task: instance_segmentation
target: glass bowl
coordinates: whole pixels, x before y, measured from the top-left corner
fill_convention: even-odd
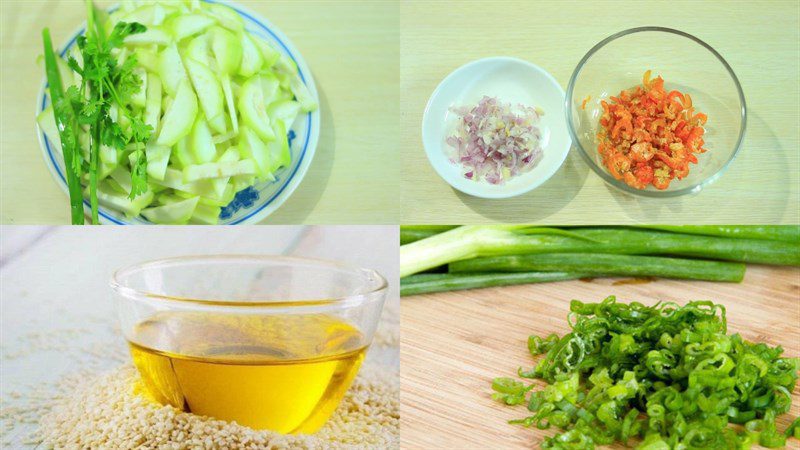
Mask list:
[[[387,282],[377,272],[327,261],[275,256],[201,256],[167,259],[145,263],[117,271],[111,280],[122,329],[144,387],[142,391],[156,401],[193,413],[239,423],[257,429],[267,429],[283,433],[311,433],[317,431],[335,410],[357,373],[377,326],[387,289]]]
[[[629,193],[651,197],[672,197],[697,192],[718,178],[731,163],[739,151],[746,127],[746,107],[744,95],[738,79],[724,58],[710,46],[696,37],[677,30],[659,27],[641,27],[626,30],[608,37],[593,47],[579,62],[570,79],[566,93],[566,112],[569,132],[580,153],[592,169],[610,185]],[[647,69],[652,70],[652,77],[663,76],[666,90],[676,89],[691,95],[695,109],[708,115],[704,137],[707,153],[697,154],[698,164],[690,164],[690,172],[684,179],[672,181],[666,190],[657,190],[652,185],[642,190],[634,188],[613,177],[602,164],[597,148],[596,136],[602,111],[600,101],[642,83],[642,76]],[[584,110],[580,107],[586,96],[591,96]]]

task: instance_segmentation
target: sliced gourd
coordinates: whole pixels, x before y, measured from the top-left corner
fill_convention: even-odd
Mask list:
[[[179,86],[174,100],[165,113],[163,118],[162,125],[157,141],[159,145],[171,146],[177,143],[180,139],[188,134],[191,130],[197,114],[197,98],[188,81],[184,80]]]
[[[161,46],[168,46],[172,40],[171,35],[161,28],[153,26],[155,27],[148,27],[147,30],[141,33],[129,35],[124,39],[124,43],[128,45],[151,45],[153,44]]]
[[[216,225],[219,221],[219,216],[221,211],[221,207],[202,204],[198,204],[195,209],[190,220],[190,223],[212,225]]]
[[[209,15],[213,17],[219,21],[221,25],[229,30],[236,32],[241,32],[244,28],[244,24],[243,20],[236,11],[226,6],[212,3],[203,5]]]
[[[238,133],[238,120],[235,101],[231,85],[230,75],[236,73],[241,63],[242,53],[242,48],[240,43],[236,36],[229,31],[219,27],[210,28],[211,38],[211,49],[217,63],[217,68],[220,73],[220,79],[223,91],[225,95],[229,113],[234,131]]]
[[[148,177],[159,180],[163,180],[167,169],[171,153],[171,147],[148,143],[146,148],[147,170]]]
[[[145,109],[145,114],[144,118],[145,124],[150,125],[154,131],[158,129],[159,121],[161,113],[162,95],[162,83],[160,77],[154,74],[150,74],[149,76],[146,94]]]
[[[179,42],[184,39],[204,31],[209,27],[215,24],[216,20],[211,16],[199,14],[188,14],[186,15],[177,15],[170,23],[170,27],[174,37]]]
[[[281,54],[268,43],[264,40],[256,35],[252,35],[252,41],[256,46],[259,50],[263,58],[262,68],[269,68],[273,66],[280,58]]]
[[[188,78],[176,45],[173,43],[162,50],[159,55],[159,75],[166,91],[171,96],[175,96],[178,88],[182,81]]]
[[[192,159],[195,164],[202,164],[212,162],[217,158],[216,146],[213,142],[211,132],[205,119],[202,115],[198,115],[193,128],[191,136],[190,147],[193,157]]]
[[[149,72],[154,73],[159,71],[159,59],[157,51],[153,49],[157,49],[157,46],[153,46],[150,48],[144,47],[140,47],[134,50],[138,63],[143,67]]]
[[[97,196],[99,204],[107,208],[122,212],[129,217],[134,217],[139,215],[142,209],[151,203],[154,196],[153,192],[149,190],[146,192],[137,196],[132,200],[126,195],[115,191],[108,183],[108,181],[104,181],[98,184],[97,191]],[[88,197],[88,186],[83,193]]]
[[[143,209],[140,213],[153,223],[162,224],[183,224],[188,222],[192,215],[199,201],[199,197],[194,197],[188,199],[161,206]]]
[[[186,59],[192,59],[206,67],[210,67],[211,58],[210,35],[209,33],[205,33],[192,39],[189,43],[185,50],[184,55]]]
[[[235,147],[229,147],[217,160],[218,163],[232,163],[240,160],[239,150]],[[230,177],[220,177],[222,178],[211,179],[210,181],[215,192],[218,198],[222,198],[225,192],[225,190],[230,179]]]
[[[291,155],[285,127],[282,121],[274,121],[274,131],[277,138],[267,143],[267,147],[269,152],[269,162],[270,160],[269,172],[273,174],[281,167],[288,167],[291,162]]]
[[[273,122],[281,121],[286,129],[290,128],[300,111],[301,107],[298,102],[291,100],[280,100],[270,104],[267,108],[267,114]]]
[[[263,63],[263,57],[261,53],[247,33],[242,33],[240,37],[242,52],[242,57],[240,66],[238,71],[239,75],[246,77],[250,77],[256,74],[260,70]]]
[[[220,134],[225,134],[227,130],[224,111],[223,94],[221,87],[214,73],[201,63],[190,58],[187,58],[185,63],[194,88],[197,93],[200,103],[206,118],[208,118],[209,124],[214,131]]]
[[[180,169],[189,165],[195,164],[194,158],[191,151],[191,133],[177,142],[173,148],[171,156],[171,162],[175,168]]]
[[[52,105],[50,105],[37,115],[37,122],[47,138],[56,148],[51,150],[57,151],[61,150],[60,136],[57,129]]]
[[[251,159],[245,159],[234,162],[219,162],[196,165],[186,167],[183,171],[183,179],[185,183],[189,183],[204,179],[226,178],[239,175],[256,175],[257,169],[255,161]]]
[[[272,179],[270,169],[272,165],[269,152],[266,145],[262,142],[256,132],[246,126],[242,126],[240,136],[240,142],[238,148],[243,159],[251,159],[256,162],[257,170],[256,176],[261,179]]]
[[[262,88],[261,77],[252,77],[243,84],[240,92],[238,105],[244,123],[251,129],[256,132],[261,139],[268,141],[275,138],[266,109],[266,102]]]

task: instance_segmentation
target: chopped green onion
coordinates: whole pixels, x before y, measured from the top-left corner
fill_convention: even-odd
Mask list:
[[[599,445],[639,440],[638,449],[659,450],[677,448],[746,448],[755,443],[771,448],[783,446],[788,436],[798,436],[798,419],[783,434],[776,429],[776,417],[789,411],[792,391],[798,378],[800,359],[782,357],[783,348],[748,342],[737,334],[727,335],[725,307],[708,301],[695,301],[682,306],[670,302],[649,306],[638,303],[621,304],[612,296],[599,303],[585,303],[575,300],[570,305],[569,322],[573,331],[559,338],[553,334],[544,339],[532,336],[527,343],[532,356],[546,354],[532,370],[519,369],[518,376],[545,380],[550,385],[537,392],[514,378],[498,378],[492,385],[497,400],[512,405],[525,402],[519,396],[527,396],[528,409],[532,414],[513,423],[545,429],[555,426],[558,430],[554,436],[546,438],[541,447],[557,449],[592,449]],[[728,427],[730,423],[744,424],[743,428]]]

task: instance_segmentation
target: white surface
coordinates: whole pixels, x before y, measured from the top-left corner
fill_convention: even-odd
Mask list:
[[[0,398],[2,408],[15,407],[26,401],[40,388],[52,389],[51,385],[65,375],[85,369],[101,370],[112,368],[127,359],[126,345],[118,329],[109,282],[112,272],[119,268],[147,260],[180,255],[221,253],[284,254],[332,259],[376,269],[388,279],[391,286],[381,327],[398,327],[398,228],[394,226],[346,226],[312,227],[273,226],[217,227],[58,227],[51,228],[4,226],[0,228],[0,246],[5,256],[7,248],[18,248],[3,260],[0,270]],[[11,448],[24,448],[23,441],[36,426],[26,424],[14,428],[3,437],[2,445]],[[397,348],[373,347],[368,358],[399,366]],[[0,430],[5,430],[7,417],[1,417]]]
[[[564,162],[571,145],[564,114],[564,92],[556,80],[546,71],[532,63],[515,58],[503,57],[492,57],[471,62],[455,70],[442,81],[431,96],[425,109],[422,126],[422,139],[428,159],[438,174],[454,188],[467,194],[484,198],[506,198],[520,195],[538,187],[553,175]],[[507,180],[503,185],[493,185],[482,180],[478,181],[468,179],[463,176],[463,167],[450,161],[451,148],[445,142],[446,138],[454,132],[457,116],[448,110],[452,107],[477,104],[483,96],[497,97],[502,102],[527,105],[541,108],[544,113],[538,126],[542,133],[542,158],[532,169]]]
[[[305,60],[299,51],[284,33],[269,21],[238,4],[231,3],[227,4],[238,12],[243,12],[249,16],[242,16],[247,30],[270,43],[272,47],[282,54],[291,57],[298,67],[310,95],[319,106],[311,113],[300,113],[290,128],[296,136],[291,145],[292,163],[275,174],[281,182],[261,182],[253,186],[261,195],[251,208],[242,208],[227,219],[220,219],[220,224],[227,224],[239,220],[264,203],[265,199],[277,194],[263,209],[237,224],[255,224],[263,220],[281,206],[299,186],[310,166],[318,145],[320,130],[320,114],[321,106],[318,92],[311,72]],[[60,177],[45,145],[45,133],[36,122],[37,136],[44,160],[54,180],[68,198],[68,187],[65,180]],[[151,224],[142,217],[128,218],[123,213],[100,205],[99,210],[124,224]],[[36,102],[36,117],[43,111],[43,100],[47,91],[47,78],[44,76]],[[63,154],[50,139],[49,143],[55,156],[59,171],[64,175],[64,165]],[[84,200],[84,210],[87,217],[91,217],[91,207]],[[85,22],[71,36],[77,36],[85,32]],[[114,224],[101,214],[98,220],[104,224]],[[69,40],[55,48],[59,52],[66,48]],[[310,131],[307,142],[304,137],[310,120]],[[304,146],[306,150],[298,166],[297,161]],[[277,39],[265,32],[258,25],[268,29]],[[287,180],[294,170],[293,176]],[[48,105],[51,103],[48,96]]]

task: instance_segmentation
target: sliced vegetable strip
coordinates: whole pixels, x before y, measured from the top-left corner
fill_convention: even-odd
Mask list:
[[[591,276],[634,276],[643,277],[647,276],[667,278],[735,282],[741,282],[744,276],[745,265],[740,263],[651,256],[584,253],[555,253],[549,254],[500,256],[459,261],[450,264],[450,273],[489,272],[579,272]]]

